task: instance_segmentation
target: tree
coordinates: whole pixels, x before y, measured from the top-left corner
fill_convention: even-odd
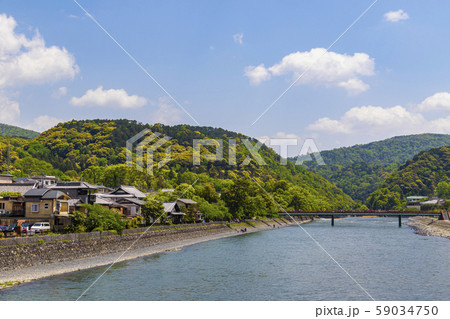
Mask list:
[[[229,211],[233,218],[242,218],[246,216],[247,209],[250,204],[248,190],[250,187],[250,182],[246,179],[237,179],[233,184],[230,191],[224,192],[223,196],[226,204],[229,210]]]
[[[389,210],[399,210],[403,208],[406,203],[406,201],[402,199],[400,194],[392,191],[387,188],[381,188],[371,194],[368,198],[366,204],[370,209]]]
[[[195,190],[194,187],[186,183],[182,183],[175,188],[175,193],[179,196],[183,198],[192,199],[195,194]]]
[[[79,233],[86,232],[86,225],[85,227],[86,220],[86,216],[83,212],[75,211],[71,217],[71,224],[66,227],[65,230],[70,233]]]
[[[214,203],[218,202],[219,198],[219,196],[216,191],[216,190],[213,185],[208,183],[200,187],[199,188],[198,195],[205,199],[206,200],[210,203]]]
[[[441,182],[437,184],[437,189],[436,189],[438,197],[442,198],[443,199],[450,199],[450,183],[446,182]]]
[[[126,226],[126,222],[122,219],[120,214],[113,211],[105,208],[100,205],[96,204],[92,205],[86,204],[81,205],[86,209],[87,214],[85,222],[86,230],[87,232],[96,231],[108,231],[112,230],[117,232],[120,235]]]
[[[158,218],[160,223],[164,222],[166,218],[166,215],[162,203],[150,197],[146,197],[145,199],[145,203],[142,207],[142,214],[144,217],[146,224],[151,224],[149,223],[156,222]]]

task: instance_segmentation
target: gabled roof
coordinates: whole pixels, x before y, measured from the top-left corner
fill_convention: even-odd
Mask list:
[[[140,199],[145,198],[146,195],[135,187],[133,186],[129,186],[121,185],[116,189],[109,194],[115,194],[126,193],[134,196]]]
[[[38,189],[31,189],[24,194],[25,197],[41,197],[45,195],[49,190],[50,189],[40,188]]]
[[[145,204],[145,202],[140,200],[136,198],[130,198],[126,197],[128,198],[121,198],[116,200],[116,202],[121,203],[126,202],[130,202],[137,205],[141,206]]]
[[[163,202],[164,211],[167,213],[171,213],[175,208],[176,202],[165,202],[164,204]]]
[[[64,195],[68,196],[66,194],[60,191],[51,190],[47,192],[42,196],[42,199],[57,199]]]
[[[41,197],[41,199],[57,199],[66,194],[60,191],[49,189],[43,188],[39,188],[41,189],[32,189],[28,191],[24,194],[24,197]]]
[[[104,205],[113,205],[114,201],[108,198],[101,196],[96,196],[95,202],[94,202],[95,204]]]

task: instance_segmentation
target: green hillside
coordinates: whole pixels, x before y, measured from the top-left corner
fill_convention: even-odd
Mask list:
[[[122,184],[133,185],[143,190],[181,187],[185,189],[196,181],[193,196],[200,196],[199,194],[220,192],[226,194],[233,194],[244,188],[249,198],[248,211],[277,211],[270,197],[275,198],[278,203],[288,209],[313,209],[348,208],[357,206],[351,198],[322,177],[301,167],[289,163],[285,166],[280,164],[280,156],[267,146],[262,146],[259,153],[267,165],[259,165],[252,157],[248,165],[243,165],[244,160],[251,154],[241,141],[247,137],[241,134],[218,128],[183,125],[169,126],[158,124],[152,125],[126,120],[94,120],[90,121],[74,121],[62,123],[44,132],[33,140],[17,142],[13,149],[10,145],[10,163],[2,166],[15,176],[38,174],[56,175],[65,180],[76,180],[82,178],[86,181],[112,187]],[[171,160],[162,168],[154,170],[154,175],[149,175],[135,168],[126,165],[126,141],[144,129],[170,137],[170,141],[154,152],[155,165],[165,157],[167,148],[171,147]],[[219,161],[209,161],[202,155],[200,165],[193,165],[193,139],[222,139],[224,146],[223,159]],[[225,206],[224,202],[227,197],[229,203],[233,202],[228,195],[222,201],[203,203],[214,212]],[[229,165],[230,139],[236,140],[236,165]],[[202,153],[215,153],[215,148],[204,147]],[[256,144],[256,139],[250,139],[251,144]],[[7,145],[3,149],[3,155],[6,151]],[[268,192],[263,191],[258,184]],[[257,183],[252,182],[253,178]]]
[[[393,163],[402,164],[411,159],[419,152],[444,146],[450,146],[450,135],[442,134],[420,134],[416,135],[399,136],[380,141],[374,142],[368,144],[339,148],[327,151],[322,151],[321,155],[326,164],[330,164],[344,166],[350,165],[356,163],[360,163],[384,165]]]
[[[318,166],[315,161],[305,162],[305,166],[310,170],[319,174],[336,185],[353,198],[364,203],[368,196],[380,186],[389,175],[408,160],[412,159],[418,153],[432,148],[446,146],[450,146],[450,135],[436,134],[422,134],[418,135],[401,136],[392,138],[363,145],[359,145],[320,152],[326,164],[325,166]]]
[[[422,152],[417,155],[411,160],[408,161],[396,171],[388,176],[382,186],[384,188],[388,188],[392,191],[396,191],[405,196],[417,195],[420,196],[429,196],[436,195],[436,191],[440,182],[450,182],[450,147],[441,147]]]
[[[34,131],[25,129],[10,125],[0,123],[0,136],[5,136],[18,137],[30,139],[37,137],[39,133]]]

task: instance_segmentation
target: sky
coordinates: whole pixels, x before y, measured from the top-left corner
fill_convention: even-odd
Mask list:
[[[400,135],[424,133],[450,133],[450,38],[449,1],[344,0],[290,1],[191,1],[41,0],[0,0],[0,122],[43,131],[60,122],[75,119],[112,119],[125,118],[145,123],[184,124],[219,127],[258,138],[298,138],[299,146],[289,147],[289,156],[296,155],[305,139],[312,139],[320,150],[366,143]]]

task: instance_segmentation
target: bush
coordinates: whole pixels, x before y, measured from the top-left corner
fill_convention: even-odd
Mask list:
[[[115,212],[105,208],[99,205],[93,204],[95,205],[83,205],[86,209],[87,213],[86,222],[85,220],[86,231],[90,232],[97,228],[106,231],[115,230],[120,235],[126,226],[126,221],[122,219],[121,215]]]
[[[84,204],[83,206],[86,210],[87,214],[82,213],[77,211],[72,216],[72,221],[71,225],[67,226],[65,229],[67,232],[74,233],[98,231],[100,232],[107,231],[114,231],[120,235],[127,225],[127,221],[122,219],[121,215],[111,210],[104,208],[97,204],[92,205]]]

